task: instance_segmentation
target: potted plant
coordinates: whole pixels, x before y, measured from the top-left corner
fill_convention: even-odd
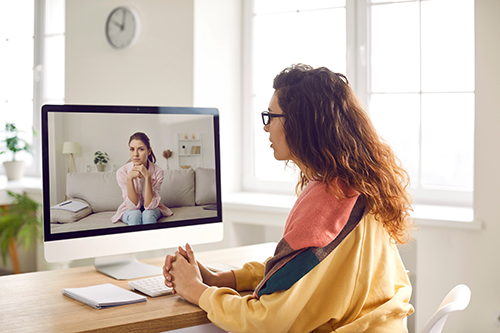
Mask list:
[[[20,269],[16,245],[18,244],[25,249],[29,249],[36,244],[36,242],[41,236],[41,219],[38,211],[40,204],[27,196],[23,194],[19,194],[7,191],[8,195],[13,199],[8,208],[0,208],[0,250],[4,266],[6,262],[7,253],[10,253],[13,269],[16,274],[20,273]]]
[[[99,151],[96,151],[94,155],[94,163],[96,166],[97,170],[101,172],[104,171],[105,167],[109,160],[109,157],[107,153]]]
[[[25,165],[25,161],[16,161],[16,153],[23,151],[30,153],[32,153],[31,145],[23,139],[19,137],[20,130],[12,123],[6,123],[5,130],[7,134],[7,138],[1,142],[5,142],[5,147],[0,153],[3,154],[10,150],[12,157],[12,161],[4,161],[3,163],[6,175],[9,181],[13,180],[17,180],[21,179],[24,175]],[[32,133],[36,134],[35,132]]]

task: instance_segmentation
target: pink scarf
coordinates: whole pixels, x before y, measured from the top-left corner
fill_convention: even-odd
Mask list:
[[[330,185],[328,189],[324,184],[318,181],[311,181],[299,196],[287,219],[283,237],[277,247],[274,255],[266,264],[265,276],[254,292],[254,296],[258,297],[278,291],[286,290],[327,257],[357,225],[365,214],[366,202],[365,198],[356,191],[348,188],[343,182],[338,181],[340,189],[348,196],[340,200],[336,197],[334,187]]]

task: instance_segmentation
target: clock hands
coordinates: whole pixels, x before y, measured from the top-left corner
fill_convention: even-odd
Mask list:
[[[124,8],[123,10],[123,14],[121,28],[122,32],[124,29],[125,21],[127,12]]]
[[[115,21],[113,21],[113,24],[120,28],[120,30],[123,30],[123,26],[119,23]]]
[[[113,24],[120,28],[121,31],[123,31],[125,26],[126,16],[127,11],[124,8],[122,18],[122,22],[121,24],[114,20],[113,19]]]

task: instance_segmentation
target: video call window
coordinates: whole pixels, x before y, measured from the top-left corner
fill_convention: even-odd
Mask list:
[[[44,226],[46,239],[53,240],[87,236],[193,225],[221,221],[220,194],[220,172],[218,168],[218,115],[210,112],[217,109],[134,107],[108,107],[112,110],[101,110],[106,107],[78,106],[45,106],[42,116],[44,155]],[[147,137],[156,160],[153,166],[149,164],[147,169],[154,184],[152,200],[158,200],[159,215],[154,223],[146,223],[138,225],[125,223],[123,213],[127,199],[126,176],[136,161],[131,159],[129,140],[134,133],[143,133]],[[109,158],[103,171],[98,171],[93,159],[97,151],[106,153]],[[145,190],[144,177],[137,177],[136,181]],[[140,204],[137,210],[142,212],[148,208]],[[67,147],[73,147],[73,154],[68,153]]]

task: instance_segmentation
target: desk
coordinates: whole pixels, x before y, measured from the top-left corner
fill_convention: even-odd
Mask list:
[[[95,271],[93,266],[47,271],[0,277],[0,331],[5,332],[110,332],[159,332],[209,323],[205,312],[198,307],[187,302],[179,295],[171,295],[155,298],[148,297],[147,302],[98,310],[62,295],[61,290],[66,287],[81,287],[109,283],[128,289],[127,281],[118,281]],[[222,263],[239,267],[249,261],[263,261],[273,255],[277,243],[266,243],[241,247],[196,253],[197,260],[204,263]],[[147,259],[143,262],[159,266],[163,265],[164,258]]]

